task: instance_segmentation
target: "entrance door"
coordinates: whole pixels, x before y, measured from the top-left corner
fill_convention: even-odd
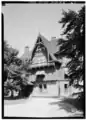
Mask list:
[[[43,90],[43,83],[44,75],[37,75],[36,80],[37,87],[39,87],[39,92],[42,92]]]
[[[34,90],[34,96],[45,96],[45,95],[47,92],[46,93],[47,89],[47,83],[45,83],[44,79],[45,75],[37,75],[36,79],[36,83],[34,84],[36,84]]]
[[[47,90],[47,84],[45,83],[41,83],[40,82],[39,87],[40,92],[44,92],[43,93]]]

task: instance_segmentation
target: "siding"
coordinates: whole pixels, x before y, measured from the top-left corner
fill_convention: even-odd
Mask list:
[[[45,71],[45,74],[44,81],[53,80],[64,80],[64,70],[63,69],[57,70],[59,69],[48,69],[43,71]],[[33,74],[33,72],[29,77],[30,82],[31,81],[35,81],[36,79],[36,75],[35,75],[37,71]]]
[[[51,69],[49,69],[48,73],[44,72],[46,73],[45,76],[44,80],[64,80],[64,70],[63,69],[59,70],[55,69],[55,71],[53,73]]]

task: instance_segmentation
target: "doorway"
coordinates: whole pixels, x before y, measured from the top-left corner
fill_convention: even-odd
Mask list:
[[[41,92],[45,91],[43,90],[47,88],[46,83],[44,83],[44,79],[45,75],[43,74],[39,75],[37,75],[36,80],[36,82],[40,92]]]

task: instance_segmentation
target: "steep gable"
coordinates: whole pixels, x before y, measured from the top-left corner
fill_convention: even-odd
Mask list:
[[[57,43],[58,39],[54,39],[50,41],[47,40],[43,35],[39,34],[32,50],[32,51],[27,52],[29,53],[24,53],[21,58],[24,60],[31,60],[33,56],[33,54],[39,42],[42,44],[43,44],[47,51],[49,56],[51,57],[52,61],[54,61],[59,62],[55,56],[54,54],[59,50],[59,47],[57,47]]]
[[[46,47],[49,54],[53,60],[53,61],[57,61],[56,56],[55,58],[54,53],[56,53],[57,52],[59,48],[57,46],[57,39],[49,41],[43,36],[40,34],[39,34],[38,38],[39,36],[42,40],[45,46]]]

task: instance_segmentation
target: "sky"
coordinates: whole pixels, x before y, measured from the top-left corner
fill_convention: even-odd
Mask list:
[[[51,37],[57,37],[57,38],[61,37],[62,29],[62,24],[58,23],[58,22],[62,17],[62,10],[68,11],[68,9],[75,10],[73,11],[77,11],[84,5],[82,4],[64,4],[66,3],[60,4],[62,3],[58,4],[59,3],[55,4],[5,4],[7,5],[2,7],[2,11],[4,14],[4,37],[12,47],[17,49],[18,51],[19,49],[19,56],[21,56],[23,54],[25,45],[26,46],[29,46],[29,48],[31,51],[33,47],[39,33],[46,37],[49,40],[51,40]]]

